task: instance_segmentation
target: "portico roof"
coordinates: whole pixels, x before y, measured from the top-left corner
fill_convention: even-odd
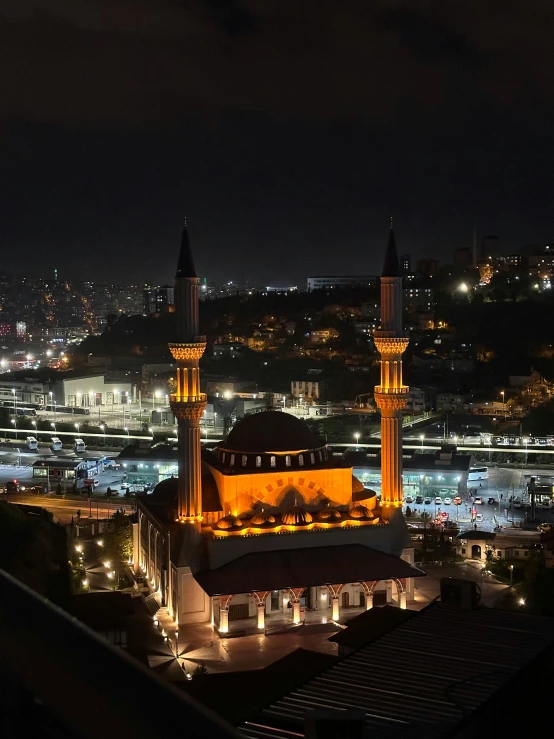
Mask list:
[[[424,576],[424,572],[398,557],[356,543],[327,547],[317,547],[248,553],[216,569],[200,571],[193,576],[208,595],[227,595],[251,592],[354,582],[416,577]]]

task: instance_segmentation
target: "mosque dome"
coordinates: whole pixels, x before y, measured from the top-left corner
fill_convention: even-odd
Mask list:
[[[356,519],[370,519],[374,518],[374,516],[366,505],[361,504],[357,504],[350,509],[349,514],[350,517]]]
[[[261,526],[269,524],[274,524],[276,520],[274,516],[268,513],[262,511],[254,515],[251,519],[250,524],[257,526]]]
[[[242,527],[242,521],[237,517],[230,514],[223,517],[217,521],[216,526],[218,529],[225,530],[237,529]]]
[[[332,522],[337,521],[341,519],[341,513],[337,509],[330,507],[326,507],[319,511],[317,515],[318,519],[324,521]]]
[[[305,422],[288,413],[280,411],[265,411],[247,416],[241,420],[233,427],[226,440],[220,444],[219,448],[226,451],[248,453],[290,452],[320,449],[325,446],[324,442],[318,439],[309,429]]]
[[[302,507],[298,506],[294,506],[294,507],[285,512],[281,516],[281,520],[283,524],[301,526],[309,524],[313,521],[312,515]]]

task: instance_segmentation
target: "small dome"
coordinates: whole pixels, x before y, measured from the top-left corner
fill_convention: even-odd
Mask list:
[[[218,529],[227,530],[235,528],[239,528],[243,525],[241,520],[237,517],[230,514],[223,517],[217,521],[216,526]]]
[[[300,506],[296,506],[282,514],[281,519],[283,524],[292,525],[306,525],[312,522],[313,519],[311,514]]]
[[[367,506],[361,504],[357,504],[350,509],[349,514],[350,517],[356,519],[370,519],[375,517]]]
[[[335,521],[341,519],[341,513],[337,510],[331,507],[326,507],[318,512],[317,516],[320,520],[327,521]]]
[[[352,475],[352,493],[359,493],[363,492],[365,488],[363,484],[356,476]]]
[[[276,520],[274,516],[268,513],[262,512],[257,513],[253,516],[250,522],[252,525],[259,526],[270,524],[274,524]]]

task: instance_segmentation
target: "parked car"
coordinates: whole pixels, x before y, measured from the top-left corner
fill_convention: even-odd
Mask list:
[[[444,504],[447,505],[451,505],[452,503],[452,499],[448,497],[444,499]]]
[[[476,513],[475,520],[477,522],[482,522],[484,518],[484,517],[482,513],[478,513],[477,515]]]
[[[421,495],[417,495],[415,499],[415,503],[419,505],[423,504],[424,500],[422,496]]]
[[[454,504],[456,505],[460,505],[462,504],[462,500],[460,496],[456,496],[454,499]]]
[[[413,499],[412,496],[407,495],[405,499],[406,504],[411,504],[413,503]]]
[[[436,496],[438,497],[435,497],[435,505],[442,505],[442,498],[440,496]]]
[[[491,505],[495,505],[497,501],[496,500],[494,497],[489,497],[488,500],[488,504]]]
[[[483,498],[480,496],[476,496],[474,500],[474,504],[482,505],[483,503]]]
[[[424,500],[424,505],[430,505],[431,503],[431,499],[427,497]]]

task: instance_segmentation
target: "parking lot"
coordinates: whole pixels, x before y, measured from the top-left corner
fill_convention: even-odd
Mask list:
[[[421,499],[413,496],[411,504],[407,498],[404,510],[409,506],[412,512],[418,515],[425,511],[434,519],[442,514],[448,514],[448,519],[461,525],[477,523],[481,529],[490,530],[499,525],[505,527],[526,525],[530,517],[530,507],[526,489],[526,479],[533,475],[538,483],[550,483],[553,476],[553,470],[532,468],[489,466],[489,479],[468,483],[467,493],[460,494],[459,505],[455,505],[455,498],[442,497]],[[542,521],[554,522],[554,508],[547,505],[537,505],[535,515],[536,524]]]

